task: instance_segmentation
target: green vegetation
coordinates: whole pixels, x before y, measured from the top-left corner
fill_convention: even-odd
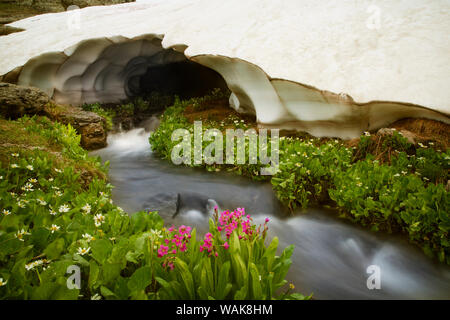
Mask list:
[[[103,107],[100,103],[95,103],[93,104],[86,104],[82,105],[83,110],[93,112],[103,117],[106,121],[106,128],[104,128],[108,131],[112,129],[113,127],[113,120],[116,116],[116,111],[113,109],[107,109]]]
[[[80,138],[71,127],[51,122],[47,119],[34,117],[12,121],[0,120],[1,153],[0,166],[0,299],[141,299],[309,299],[293,291],[293,284],[284,292],[279,291],[286,283],[284,279],[291,263],[292,246],[287,247],[280,256],[275,256],[279,241],[275,237],[269,245],[265,245],[267,222],[262,226],[253,225],[250,216],[245,215],[241,209],[219,213],[210,222],[210,232],[202,239],[197,239],[196,231],[186,226],[163,228],[163,221],[156,212],[137,212],[130,217],[112,202],[110,195],[112,186],[105,181],[106,166],[102,166],[99,159],[90,157],[79,145]],[[80,288],[69,289],[67,283],[74,270],[73,265],[80,268]]]
[[[172,141],[171,136],[173,131],[177,129],[186,129],[193,133],[194,131],[194,125],[185,117],[184,113],[187,107],[192,108],[193,112],[208,110],[208,102],[223,98],[223,94],[219,90],[214,90],[211,94],[200,98],[194,98],[187,100],[181,100],[176,97],[173,106],[167,108],[161,118],[160,124],[158,128],[150,137],[151,149],[162,158],[170,160],[171,156],[172,150],[181,141]],[[233,171],[238,174],[250,177],[255,180],[264,180],[268,178],[267,176],[260,176],[257,174],[262,167],[260,164],[230,165],[226,164],[206,163],[204,161],[200,164],[196,164],[192,163],[191,165],[197,167],[203,167],[209,171],[220,171],[222,170]],[[203,135],[207,129],[218,129],[224,133],[228,129],[232,128],[245,130],[252,129],[252,125],[234,114],[231,114],[221,120],[212,120],[202,121],[202,127]],[[245,152],[247,160],[249,153],[249,141],[247,137]],[[202,143],[204,149],[212,142],[203,140]],[[225,144],[227,139],[223,139],[223,150],[226,151]],[[237,148],[235,144],[234,149],[234,154],[237,155]],[[192,147],[192,160],[194,152]],[[270,156],[270,149],[267,155]],[[224,155],[224,163],[226,158]]]
[[[83,110],[96,113],[106,119],[106,130],[108,131],[112,130],[115,124],[120,123],[123,119],[130,118],[134,119],[135,118],[142,120],[153,113],[163,110],[166,107],[172,105],[175,97],[166,95],[157,92],[153,92],[146,97],[138,97],[125,103],[117,104],[99,104],[101,103],[86,104],[82,105]]]
[[[441,261],[450,264],[450,197],[445,185],[449,179],[450,151],[435,150],[433,143],[415,146],[395,131],[392,135],[376,139],[368,133],[361,136],[358,146],[350,148],[341,140],[311,138],[311,137],[280,137],[280,163],[278,173],[271,177],[258,175],[262,166],[259,162],[251,165],[246,164],[209,164],[189,165],[203,167],[210,171],[228,170],[257,180],[270,179],[274,190],[280,200],[293,210],[299,207],[305,208],[312,205],[327,205],[337,208],[343,216],[372,229],[390,232],[402,232],[408,234],[411,241],[421,246],[428,255],[435,256]],[[206,108],[214,96],[184,101],[176,100],[173,106],[166,109],[159,128],[150,136],[151,149],[163,158],[170,160],[172,149],[180,141],[172,141],[171,136],[174,129],[184,128],[193,133],[194,125],[186,116],[186,110],[191,106]],[[202,123],[202,129],[218,128],[224,134],[226,127],[249,129],[253,126],[238,118],[229,117],[221,121],[209,120],[207,116]],[[203,140],[203,151],[211,142]],[[246,143],[246,160],[249,150],[247,138]]]

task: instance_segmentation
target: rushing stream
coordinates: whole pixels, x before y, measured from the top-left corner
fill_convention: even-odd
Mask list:
[[[269,183],[258,183],[251,180],[222,172],[210,173],[203,170],[176,166],[153,155],[148,142],[149,133],[142,129],[134,129],[128,132],[110,135],[108,139],[108,147],[91,154],[101,156],[103,161],[110,160],[109,179],[114,186],[113,197],[115,203],[130,213],[144,209],[158,210],[168,225],[177,225],[186,224],[197,228],[201,234],[207,230],[209,215],[212,207],[217,203],[221,208],[232,209],[243,206],[247,213],[251,214],[258,225],[265,217],[269,217],[269,237],[276,235],[280,240],[280,247],[283,248],[290,244],[295,244],[293,263],[287,278],[304,294],[314,293],[315,299],[450,299],[450,267],[435,263],[424,255],[421,250],[407,243],[403,237],[375,234],[339,219],[331,212],[324,209],[311,209],[288,218],[286,211],[276,198]],[[369,265],[378,265],[381,271],[381,289],[368,290],[366,282],[369,275],[366,270]]]

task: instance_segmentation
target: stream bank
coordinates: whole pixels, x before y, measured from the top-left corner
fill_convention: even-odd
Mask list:
[[[258,224],[269,216],[269,237],[278,236],[282,247],[292,243],[295,245],[292,265],[287,278],[304,294],[314,293],[316,299],[450,299],[450,270],[448,266],[437,264],[428,258],[418,249],[407,243],[403,237],[370,232],[336,217],[336,213],[327,209],[309,209],[305,211],[297,210],[293,216],[287,214],[284,206],[279,203],[268,182],[257,182],[225,172],[209,173],[201,169],[176,166],[158,158],[150,149],[148,143],[149,133],[140,127],[127,132],[112,134],[108,137],[108,147],[90,153],[110,162],[109,179],[115,187],[112,192],[112,197],[117,204],[131,212],[138,210],[160,208],[167,226],[185,224],[197,228],[201,234],[207,231],[210,211],[209,200],[216,202],[222,209],[240,207],[245,207]],[[369,290],[366,286],[367,275],[366,268],[373,264],[379,265],[382,271],[381,279],[382,286],[381,290]],[[182,202],[177,214],[174,217],[176,196],[180,195]]]

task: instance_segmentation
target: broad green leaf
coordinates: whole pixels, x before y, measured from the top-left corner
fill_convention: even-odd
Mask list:
[[[145,266],[136,270],[130,278],[128,282],[128,288],[129,288],[131,292],[143,290],[145,290],[146,287],[151,284],[152,278],[152,271],[151,267],[147,266]]]
[[[110,254],[112,249],[112,245],[109,240],[101,239],[97,240],[95,240],[91,242],[92,257],[100,264],[103,265]]]
[[[44,253],[49,260],[53,260],[58,259],[65,247],[65,242],[63,238],[58,238],[47,246],[47,247],[44,251]]]
[[[182,260],[180,258],[176,258],[175,261],[175,266],[176,270],[180,275],[182,279],[185,288],[188,293],[189,297],[189,299],[195,299],[194,282],[192,276],[192,275],[189,270],[186,263]]]

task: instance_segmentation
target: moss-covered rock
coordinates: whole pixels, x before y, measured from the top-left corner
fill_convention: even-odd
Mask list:
[[[0,114],[6,118],[16,119],[25,115],[26,114],[43,114],[45,105],[51,100],[46,93],[36,88],[19,86],[7,83],[0,83]]]

